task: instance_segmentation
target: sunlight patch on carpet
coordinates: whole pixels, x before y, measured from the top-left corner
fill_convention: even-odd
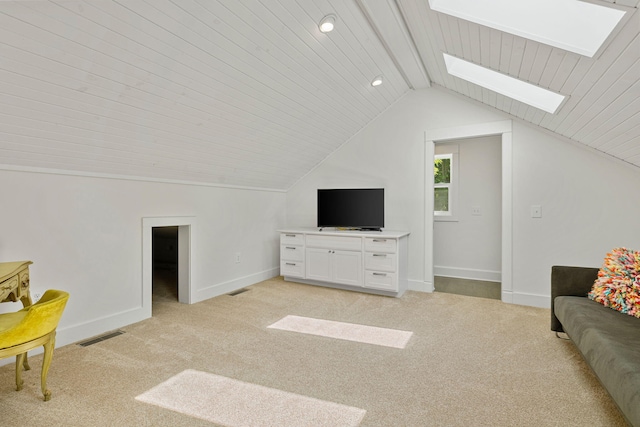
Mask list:
[[[414,332],[391,329],[348,323],[289,315],[269,326],[270,328],[340,339],[397,348],[405,348],[413,333]]]
[[[366,410],[317,399],[194,370],[185,370],[155,387],[136,397],[136,400],[229,427],[271,426],[276,427],[304,426],[313,427],[358,426],[366,413]]]

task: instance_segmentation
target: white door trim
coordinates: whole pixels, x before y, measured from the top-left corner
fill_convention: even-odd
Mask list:
[[[501,121],[437,129],[430,129],[425,132],[425,243],[424,277],[427,287],[433,290],[434,277],[433,258],[433,173],[428,172],[433,170],[434,148],[435,143],[449,140],[496,135],[501,135],[502,144],[502,244],[501,276],[502,302],[513,303],[512,269],[513,257],[512,251],[513,233],[513,220],[512,216],[513,208],[512,188],[513,184],[512,129],[512,120]]]

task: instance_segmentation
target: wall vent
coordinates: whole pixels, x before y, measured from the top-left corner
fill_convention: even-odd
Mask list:
[[[238,290],[228,294],[230,296],[235,296],[248,291],[251,289],[241,289],[239,290]]]

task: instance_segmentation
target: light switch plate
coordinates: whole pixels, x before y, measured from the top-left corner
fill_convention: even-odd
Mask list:
[[[532,205],[531,208],[531,217],[534,218],[540,218],[542,217],[542,213],[541,206],[539,205]]]

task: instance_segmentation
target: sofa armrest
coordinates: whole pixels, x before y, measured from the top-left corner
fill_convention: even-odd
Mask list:
[[[586,297],[598,276],[599,268],[583,267],[557,266],[552,266],[551,279],[551,331],[564,332],[561,324],[555,315],[554,308],[554,301],[557,296],[573,296]]]

